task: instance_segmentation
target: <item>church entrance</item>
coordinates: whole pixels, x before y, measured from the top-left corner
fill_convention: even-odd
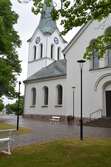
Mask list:
[[[111,91],[107,91],[105,92],[106,100],[106,117],[111,117]]]

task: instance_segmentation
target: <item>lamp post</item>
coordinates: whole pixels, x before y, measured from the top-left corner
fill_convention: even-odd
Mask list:
[[[17,127],[16,128],[18,132],[19,129],[19,111],[20,99],[20,88],[21,82],[19,80],[19,86],[18,99],[18,105],[17,118]]]
[[[74,91],[75,87],[74,86],[72,87],[73,93],[73,121],[74,119]]]
[[[82,85],[83,87],[82,82],[82,77],[83,65],[86,61],[81,59],[81,60],[76,61],[80,64],[80,71],[81,85],[81,101],[80,105],[81,103],[81,108],[80,121],[80,140],[83,140],[83,117],[82,104],[82,94],[83,96],[82,89]]]

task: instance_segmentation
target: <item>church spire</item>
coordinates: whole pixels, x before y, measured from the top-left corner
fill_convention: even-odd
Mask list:
[[[47,33],[51,34],[57,29],[56,22],[52,19],[51,12],[54,7],[53,4],[52,0],[50,6],[48,4],[48,0],[44,0],[44,4],[42,12],[40,21],[39,26],[39,28],[43,33]]]

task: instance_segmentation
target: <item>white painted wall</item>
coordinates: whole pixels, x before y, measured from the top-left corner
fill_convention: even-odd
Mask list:
[[[66,111],[65,108],[66,110],[66,94],[65,89],[66,91],[65,84],[66,79],[65,78],[63,79],[59,79],[47,81],[42,82],[38,82],[34,83],[26,84],[26,90],[25,99],[24,114],[45,115],[65,115]],[[56,87],[59,83],[60,84],[63,86],[63,102],[62,107],[56,107],[57,103],[57,94]],[[43,96],[43,87],[46,86],[49,88],[49,102],[48,107],[41,107],[44,105]],[[35,87],[37,92],[36,102],[36,106],[35,107],[31,107],[32,105],[31,90],[34,86]]]
[[[75,115],[76,117],[80,117],[80,68],[78,63],[76,61],[84,57],[83,56],[85,51],[85,48],[88,46],[90,41],[95,38],[99,35],[102,35],[104,31],[107,27],[111,26],[111,17],[106,19],[101,22],[93,21],[89,26],[79,38],[70,48],[65,54],[66,54],[67,64],[67,77],[66,90],[67,98],[66,103],[67,101],[67,107],[66,112],[67,110],[67,115],[69,115],[71,114],[73,105],[71,97],[72,93],[72,86],[75,86],[75,102],[74,100],[75,108]],[[100,82],[98,87],[96,91],[94,90],[95,84],[99,77],[100,77],[104,74],[111,73],[111,68],[100,69],[92,71],[90,71],[90,62],[88,61],[84,64],[83,71],[83,113],[84,117],[89,117],[90,113],[102,109],[104,110],[102,114],[105,115],[105,108],[103,92],[103,87],[104,83],[111,80],[111,76],[103,78]],[[105,66],[104,59],[101,59],[100,63],[100,67],[104,67]]]
[[[83,58],[84,52],[85,52],[85,48],[88,46],[90,41],[95,38],[99,35],[102,35],[104,31],[107,27],[111,26],[111,17],[109,17],[101,22],[93,21],[89,26],[84,32],[76,41],[65,54],[66,54],[67,64],[67,78],[65,79],[60,79],[52,80],[41,82],[26,84],[25,110],[24,109],[25,114],[29,114],[50,115],[73,115],[73,88],[71,87],[75,87],[74,92],[74,113],[75,117],[80,117],[80,68],[78,62],[77,64],[77,60]],[[111,90],[111,75],[106,75],[111,73],[111,68],[103,68],[106,66],[105,61],[106,60],[102,59],[100,61],[100,68],[102,69],[94,70],[90,70],[90,61],[88,61],[84,64],[83,71],[83,116],[85,117],[89,117],[92,112],[98,111],[102,110],[102,116],[106,115],[105,100],[105,91],[107,90]],[[48,37],[50,36],[43,36],[42,32],[37,31],[37,33],[34,38],[30,44],[29,49],[29,62],[30,62],[28,66],[29,71],[28,72],[28,76],[32,75],[34,73],[39,69],[43,67],[49,63],[51,63],[50,56],[50,47],[53,42],[53,40],[55,36],[59,38],[60,42],[61,48],[65,45],[62,40],[60,36],[59,37],[58,32],[54,32],[50,38]],[[31,47],[33,47],[37,35],[40,35],[43,40],[45,44],[47,40],[48,45],[43,44],[45,45],[47,49],[48,50],[44,53],[47,53],[47,60],[45,63],[45,59],[41,59],[39,63],[39,59],[34,62],[31,63],[32,59],[32,52]],[[56,103],[56,86],[59,84],[63,85],[63,106],[61,107],[55,107]],[[43,97],[42,90],[43,86],[48,86],[49,88],[49,104],[47,108],[42,108],[43,102]],[[37,104],[35,108],[31,108],[31,89],[32,87],[36,87],[37,91]],[[96,87],[97,83],[100,78],[100,80],[98,85],[96,89]],[[96,114],[96,117],[100,117],[101,115]],[[57,46],[55,46],[55,50],[57,50]],[[61,58],[63,58],[63,56],[61,53]],[[104,88],[105,83],[107,86],[105,87]],[[106,83],[110,83],[108,85]],[[104,76],[103,78],[101,77]],[[56,51],[55,54],[56,55]],[[55,57],[56,60],[56,56]]]

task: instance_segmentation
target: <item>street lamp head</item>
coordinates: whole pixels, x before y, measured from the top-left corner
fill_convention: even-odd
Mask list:
[[[19,81],[19,85],[21,85],[21,81]]]
[[[83,59],[78,60],[77,61],[80,65],[81,70],[83,66],[83,65],[86,61]]]
[[[76,61],[81,64],[82,64],[86,62],[84,59],[81,59]]]
[[[75,87],[75,86],[73,86],[72,88],[74,91]]]

